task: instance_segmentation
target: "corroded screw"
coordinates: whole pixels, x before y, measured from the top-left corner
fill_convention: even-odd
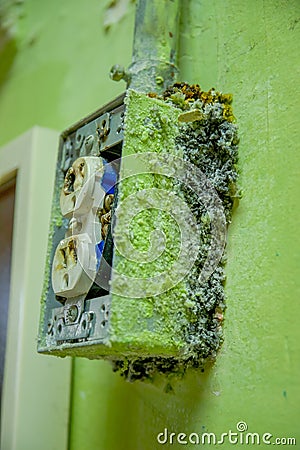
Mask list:
[[[86,137],[85,142],[85,147],[87,151],[90,151],[92,149],[94,141],[94,136],[92,135],[90,135]]]
[[[124,81],[129,82],[130,78],[129,74],[126,71],[124,67],[118,64],[116,64],[111,68],[110,73],[110,78],[115,81],[119,81],[123,79]]]
[[[77,319],[78,313],[78,309],[76,305],[71,305],[66,312],[66,315],[67,321],[73,323]]]

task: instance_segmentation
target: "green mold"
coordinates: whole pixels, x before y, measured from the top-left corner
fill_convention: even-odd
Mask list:
[[[176,185],[168,180],[164,180],[158,175],[139,175],[138,184],[140,189],[162,185],[174,190],[185,199],[200,224],[200,250],[195,265],[187,276],[171,290],[149,299],[138,299],[129,304],[127,297],[113,296],[113,310],[118,311],[117,315],[112,315],[111,327],[114,335],[129,343],[136,342],[137,336],[141,343],[140,354],[114,361],[114,368],[129,380],[149,378],[157,371],[165,373],[174,372],[183,373],[188,366],[197,367],[204,364],[207,359],[214,359],[222,341],[222,324],[225,305],[224,282],[224,254],[208,281],[201,283],[197,281],[205,260],[211,238],[211,227],[209,215],[195,194],[183,184]],[[180,157],[199,168],[209,179],[222,202],[227,224],[230,222],[235,190],[233,188],[237,178],[237,131],[231,106],[232,98],[231,94],[222,94],[212,90],[206,93],[197,85],[190,86],[185,83],[177,83],[160,97],[156,94],[145,95],[129,92],[127,99],[126,125],[123,156],[145,151],[160,153],[167,148],[167,152]],[[149,234],[157,218],[147,210],[142,221],[135,220],[131,227],[140,251],[147,245]],[[141,334],[141,328],[148,326],[144,320],[141,326],[128,328],[128,324],[133,320],[141,320],[144,301],[151,302],[153,314],[151,321],[151,332]],[[115,261],[116,267],[126,274],[150,275],[145,266],[139,267],[117,254]],[[181,113],[196,109],[201,113],[201,120],[193,120],[189,123],[181,123],[178,119]],[[127,180],[120,187],[120,200],[122,200],[136,188],[136,179]],[[169,231],[168,236],[174,243],[179,239],[175,228],[170,227],[168,220],[160,215],[160,225]],[[163,258],[157,260],[150,270],[155,272],[156,267],[166,263]],[[153,355],[153,342],[157,342],[157,349],[161,348],[160,354]],[[169,263],[176,257],[175,252],[171,253]],[[132,314],[135,306],[139,309],[139,314]],[[167,357],[168,348],[175,353]]]
[[[183,323],[177,319],[185,312],[184,302],[187,294],[185,283],[180,283],[169,291],[160,295],[134,299],[125,296],[112,294],[111,318],[110,331],[112,337],[111,342],[119,342],[126,343],[130,347],[139,346],[135,356],[149,357],[155,352],[159,355],[179,353],[184,344]],[[124,165],[127,157],[137,153],[148,152],[161,154],[167,151],[171,154],[183,156],[174,143],[178,132],[177,124],[179,111],[160,100],[153,99],[130,90],[126,100],[126,110],[125,133],[122,154]],[[133,238],[132,244],[141,251],[146,250],[149,245],[149,235],[155,228],[162,229],[165,233],[167,250],[156,260],[149,263],[138,263],[121,256],[117,250],[115,254],[114,266],[119,273],[138,278],[140,284],[150,276],[154,276],[161,273],[162,269],[171,266],[176,255],[177,249],[176,243],[180,241],[179,231],[173,219],[153,207],[142,211],[133,221],[130,226]],[[155,173],[143,174],[128,178],[121,182],[119,189],[119,202],[123,201],[134,192],[146,189],[160,188],[166,190],[174,190],[174,181]],[[116,221],[115,234],[122,233]],[[116,288],[116,281],[112,278],[112,290]],[[121,170],[121,178],[126,168],[122,165]],[[126,293],[126,285],[121,287]]]

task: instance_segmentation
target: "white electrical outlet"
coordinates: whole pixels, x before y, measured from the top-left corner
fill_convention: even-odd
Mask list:
[[[67,298],[79,296],[87,292],[91,286],[96,275],[97,265],[97,260],[95,246],[87,233],[77,235],[61,240],[56,249],[53,261],[52,278],[52,283],[55,294]]]
[[[64,239],[58,244],[55,253],[52,268],[52,282],[54,293],[60,297],[70,298],[86,294],[95,279],[99,265],[99,252],[97,252],[97,246],[101,240],[103,226],[100,219],[99,211],[104,210],[107,197],[101,183],[104,173],[103,163],[101,157],[79,157],[68,170],[66,174],[60,197],[60,205],[63,216],[69,219],[69,226]]]
[[[62,215],[69,218],[75,213],[78,215],[84,215],[88,213],[93,203],[93,193],[95,185],[95,178],[97,174],[100,179],[103,175],[104,170],[103,166],[102,159],[98,157],[79,157],[68,170],[66,174],[63,187],[61,191],[60,200],[60,204]],[[105,193],[103,192],[103,198]]]

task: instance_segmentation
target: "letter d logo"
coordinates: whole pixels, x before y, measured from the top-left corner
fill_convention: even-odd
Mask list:
[[[164,430],[164,432],[159,433],[157,436],[157,440],[159,444],[163,444],[167,443],[168,435],[168,431],[166,427]]]

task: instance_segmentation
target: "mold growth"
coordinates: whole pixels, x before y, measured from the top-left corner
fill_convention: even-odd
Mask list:
[[[200,248],[197,259],[192,269],[180,285],[181,295],[180,299],[184,306],[181,317],[173,326],[180,327],[179,334],[184,343],[179,357],[131,357],[121,358],[114,362],[114,369],[131,381],[150,379],[158,372],[168,374],[172,373],[183,374],[188,367],[203,367],[206,361],[214,359],[222,342],[222,325],[225,306],[225,295],[224,291],[225,275],[224,271],[225,253],[207,281],[202,282],[198,280],[209,250],[211,241],[211,226],[209,214],[193,190],[180,183],[179,189],[197,221],[200,231]],[[177,131],[174,135],[175,153],[201,170],[214,188],[222,203],[227,226],[230,222],[234,200],[238,196],[236,189],[238,153],[238,145],[237,128],[231,106],[232,98],[231,94],[223,94],[212,89],[207,92],[202,91],[198,85],[189,85],[185,83],[177,83],[164,92],[162,98],[152,92],[147,96],[170,105],[177,111]],[[163,294],[161,314],[163,314],[164,302],[172,301],[171,291]],[[153,304],[158,301],[155,297]]]
[[[207,92],[203,92],[198,85],[189,86],[183,83],[175,85],[164,93],[165,101],[177,104],[180,98],[180,107],[187,115],[190,111],[197,112],[196,119],[181,123],[179,134],[176,139],[176,145],[182,149],[184,159],[198,167],[211,183],[222,202],[227,225],[230,223],[234,198],[237,196],[236,190],[238,153],[238,143],[237,128],[231,106],[232,96],[228,94],[222,94],[212,89]],[[209,279],[203,283],[198,282],[200,273],[206,258],[211,236],[210,220],[205,209],[193,191],[183,186],[182,188],[187,202],[200,225],[200,250],[196,263],[187,278],[191,316],[189,324],[186,330],[186,341],[188,345],[189,360],[192,365],[209,357],[215,357],[222,340],[222,324],[225,305],[225,296],[224,289],[225,275],[224,270],[225,254]]]
[[[183,328],[187,323],[184,304],[186,297],[185,283],[181,282],[172,288],[157,295],[151,294],[150,278],[170,270],[177,255],[180,239],[180,231],[169,214],[165,214],[160,208],[160,204],[156,201],[153,193],[160,189],[169,192],[174,191],[174,180],[155,173],[140,173],[122,181],[119,187],[119,203],[124,205],[142,207],[142,211],[134,217],[130,224],[129,233],[130,240],[123,241],[124,227],[120,225],[120,213],[118,214],[114,231],[114,239],[118,238],[114,258],[114,266],[118,272],[127,277],[127,283],[112,277],[112,287],[114,292],[112,296],[110,338],[112,345],[121,347],[121,356],[128,353],[146,357],[159,354],[172,355],[184,346]],[[176,145],[178,111],[161,101],[150,99],[144,95],[129,91],[127,99],[126,125],[122,156],[121,179],[128,164],[131,169],[136,162],[134,156],[143,152],[160,153],[166,149],[173,155],[183,157]],[[159,258],[142,262],[130,260],[125,256],[131,254],[130,247],[125,247],[130,244],[139,252],[147,252],[150,247],[149,235],[156,229],[163,231],[165,238],[165,249]],[[142,298],[132,298],[128,293],[131,283],[130,276],[139,280],[133,286],[149,295]],[[116,365],[125,372],[133,360],[132,357],[130,363],[120,361]],[[167,275],[162,282],[173,283]],[[124,213],[127,221],[129,210],[125,207]],[[126,203],[133,193],[135,198]],[[131,157],[130,162],[126,163],[126,157]],[[151,199],[146,191],[151,191]],[[117,250],[122,250],[124,257]],[[144,189],[146,194],[141,198]],[[154,241],[159,244],[159,238]],[[118,288],[119,295],[115,293]]]

